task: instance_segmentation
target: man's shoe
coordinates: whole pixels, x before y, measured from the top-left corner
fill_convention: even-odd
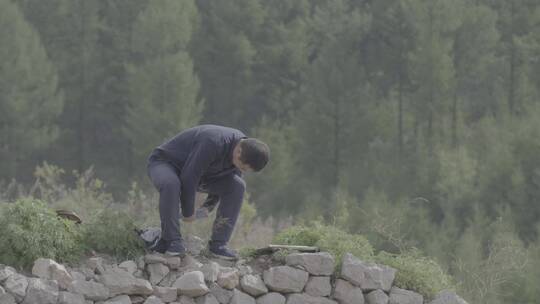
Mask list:
[[[186,250],[185,248],[182,240],[174,240],[176,241],[171,241],[168,245],[167,249],[165,252],[166,255],[173,256],[181,256],[185,255]]]
[[[149,247],[149,250],[163,254],[167,249],[167,242],[164,240],[160,238],[153,246]]]
[[[218,258],[226,260],[237,260],[238,258],[238,254],[233,250],[228,248],[224,245],[209,245],[208,250],[209,248],[210,255],[216,258]]]

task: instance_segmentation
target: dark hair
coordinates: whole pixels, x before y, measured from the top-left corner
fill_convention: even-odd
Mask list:
[[[270,149],[265,143],[257,139],[253,138],[244,139],[240,142],[241,152],[240,160],[244,163],[249,165],[256,173],[261,170],[265,167],[269,160]]]

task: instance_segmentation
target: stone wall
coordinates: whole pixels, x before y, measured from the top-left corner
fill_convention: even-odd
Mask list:
[[[0,304],[127,304],[131,303],[158,304],[162,303],[187,304],[342,304],[467,304],[452,291],[444,291],[438,294],[434,300],[427,302],[420,294],[393,286],[396,270],[391,267],[364,262],[350,254],[344,255],[339,274],[334,273],[335,258],[327,252],[315,253],[295,253],[288,255],[283,263],[279,263],[269,257],[262,257],[247,261],[231,262],[209,259],[199,255],[188,255],[183,258],[152,254],[118,264],[108,263],[101,257],[90,258],[82,266],[70,269],[49,259],[39,259],[35,261],[31,274],[24,275],[7,266],[0,266]]]

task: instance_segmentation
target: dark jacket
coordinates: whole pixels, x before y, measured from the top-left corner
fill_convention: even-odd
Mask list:
[[[155,159],[165,160],[174,166],[177,170],[181,184],[181,198],[182,214],[186,217],[193,215],[195,199],[195,195],[199,186],[210,183],[214,180],[232,174],[236,174],[241,176],[241,172],[232,164],[232,156],[233,150],[236,145],[242,138],[246,138],[245,134],[238,130],[226,127],[214,125],[200,125],[183,131],[154,149],[150,156],[150,160]]]

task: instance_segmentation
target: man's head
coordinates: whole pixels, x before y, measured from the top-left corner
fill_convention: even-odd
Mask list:
[[[269,156],[270,152],[269,148],[266,144],[261,141],[254,138],[241,139],[234,149],[233,154],[233,164],[239,169],[243,172],[253,171],[257,172],[262,170],[265,167],[269,160]]]

